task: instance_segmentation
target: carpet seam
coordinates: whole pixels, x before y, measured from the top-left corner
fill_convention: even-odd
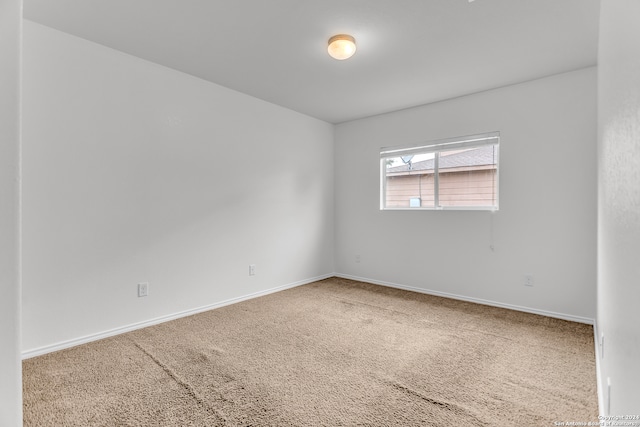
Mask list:
[[[181,387],[201,406],[206,410],[212,412],[221,421],[229,425],[230,420],[219,410],[207,404],[204,400],[193,388],[189,383],[179,378],[177,374],[171,370],[168,366],[163,363],[149,351],[137,342],[133,340],[131,340],[134,345],[147,356],[157,365],[173,380]]]
[[[404,393],[417,397],[426,402],[441,408],[445,409],[454,413],[462,413],[474,419],[478,422],[480,426],[489,426],[487,424],[469,411],[455,404],[447,402],[443,402],[427,397],[416,391],[399,383],[394,381],[395,382],[388,382],[392,387]]]

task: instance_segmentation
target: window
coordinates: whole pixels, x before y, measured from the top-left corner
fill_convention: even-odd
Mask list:
[[[382,148],[380,153],[381,163],[381,209],[473,209],[498,210],[498,169],[499,131],[485,134],[441,140],[415,146]]]

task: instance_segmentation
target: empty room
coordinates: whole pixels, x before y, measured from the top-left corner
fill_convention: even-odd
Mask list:
[[[54,0],[0,0],[0,175],[0,426],[550,426],[587,425],[640,427],[640,9],[638,0]]]

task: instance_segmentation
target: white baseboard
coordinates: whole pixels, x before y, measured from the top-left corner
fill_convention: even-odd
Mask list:
[[[72,347],[154,325],[233,304],[321,280],[335,276],[342,278],[355,280],[383,286],[406,290],[425,294],[449,298],[530,313],[593,325],[596,323],[594,319],[553,312],[464,296],[443,292],[409,286],[339,273],[332,273],[295,282],[242,296],[152,319],[69,340],[25,351],[22,352],[22,359],[26,359]],[[598,367],[598,391],[600,410],[601,414],[603,408],[600,372]],[[596,361],[599,362],[598,340],[596,335]]]
[[[87,343],[158,324],[184,317],[207,311],[266,295],[328,278],[333,277],[332,273],[295,282],[223,301],[167,315],[144,321],[77,338],[25,351],[22,352],[22,360],[38,356]]]
[[[338,273],[334,273],[336,277],[360,281],[378,285],[427,294],[486,305],[546,316],[585,324],[594,325],[595,319],[584,317],[526,307],[492,301],[443,292],[432,290],[407,286],[399,284],[361,277]]]
[[[599,416],[606,416],[610,414],[605,413],[605,407],[604,400],[605,392],[603,388],[604,387],[604,383],[601,372],[601,358],[602,356],[600,346],[600,339],[598,331],[597,323],[598,322],[594,321],[594,342],[595,346],[596,368],[597,389]]]

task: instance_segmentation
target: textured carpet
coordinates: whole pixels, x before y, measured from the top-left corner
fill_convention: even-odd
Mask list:
[[[597,421],[597,406],[593,331],[590,326],[550,318],[381,287],[343,279],[333,278],[24,361],[24,418],[26,426],[347,426],[553,426],[555,421]]]

